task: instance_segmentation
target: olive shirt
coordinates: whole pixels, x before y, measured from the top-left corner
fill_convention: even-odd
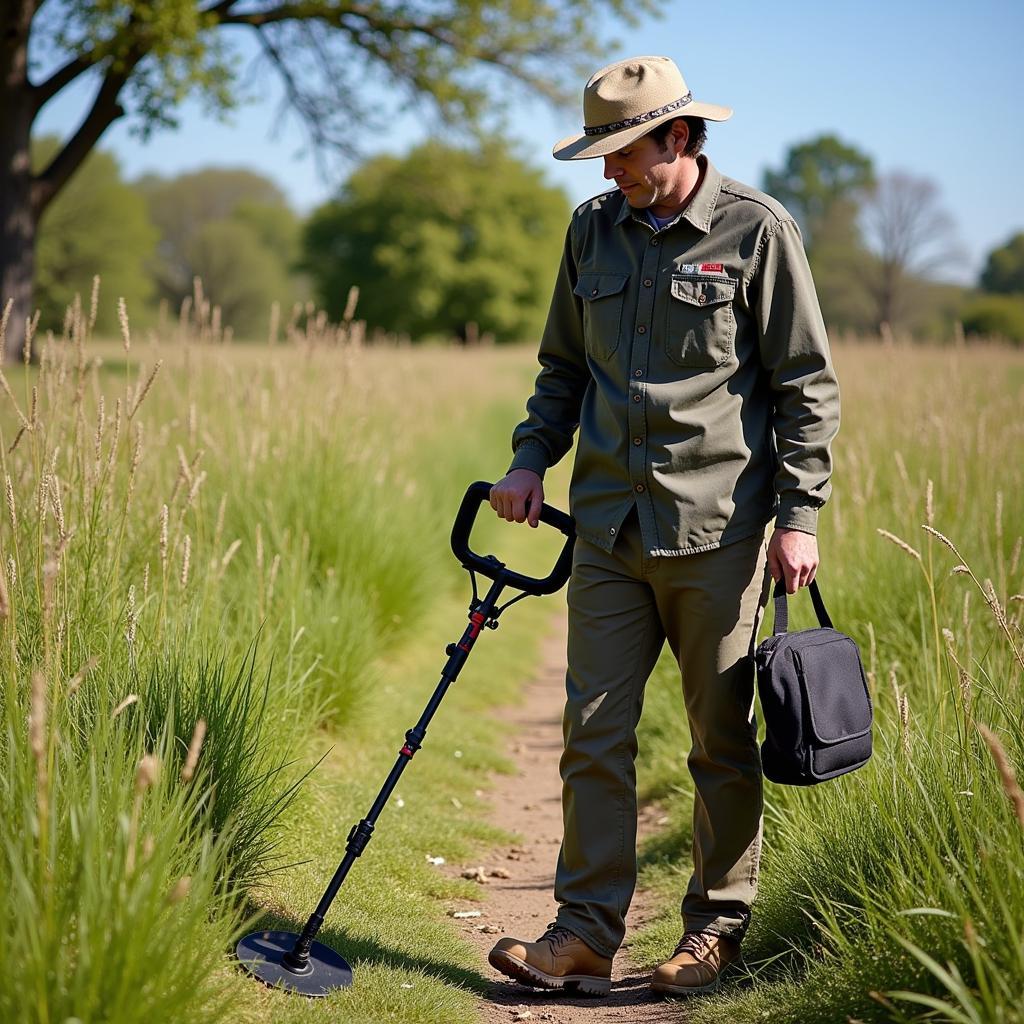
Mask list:
[[[701,155],[702,181],[687,207],[659,231],[616,190],[588,200],[573,213],[539,354],[540,369],[525,420],[513,432],[511,469],[527,468],[542,476],[570,450],[577,426],[580,434],[570,489],[570,507],[579,537],[609,551],[628,511],[636,503],[645,549],[652,555],[684,555],[713,549],[762,531],[774,515],[777,526],[815,534],[818,510],[830,496],[830,443],[839,427],[839,394],[825,330],[797,224],[778,201],[722,175]]]

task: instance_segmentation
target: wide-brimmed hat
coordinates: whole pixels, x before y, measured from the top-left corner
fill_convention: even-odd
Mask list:
[[[584,91],[584,132],[561,140],[553,148],[553,157],[561,160],[584,159],[602,156],[622,148],[662,123],[677,117],[699,117],[717,121],[727,120],[733,113],[732,108],[695,101],[675,63],[665,56],[639,56],[616,62],[597,71],[588,82]]]

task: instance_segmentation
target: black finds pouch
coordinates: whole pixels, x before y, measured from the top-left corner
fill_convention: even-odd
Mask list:
[[[856,769],[866,763],[871,754],[872,705],[858,648],[851,638],[833,628],[815,581],[808,586],[820,627],[788,632],[787,594],[782,580],[774,585],[774,634],[762,641],[755,653],[758,691],[767,735],[760,748],[764,775],[773,782],[794,785],[812,785]]]

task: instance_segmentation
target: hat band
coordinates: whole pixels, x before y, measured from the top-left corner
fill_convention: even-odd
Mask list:
[[[688,92],[681,98],[650,112],[606,125],[591,127],[584,127],[584,134],[588,136],[602,135],[632,127],[649,121],[689,104],[692,100],[692,93]]]

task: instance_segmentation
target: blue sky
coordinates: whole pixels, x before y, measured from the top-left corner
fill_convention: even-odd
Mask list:
[[[903,0],[824,3],[801,0],[734,0],[730,5],[665,2],[662,14],[631,28],[606,17],[599,23],[603,38],[616,40],[607,60],[638,54],[667,54],[678,63],[696,99],[725,104],[736,109],[730,122],[712,126],[707,153],[723,173],[758,186],[765,168],[779,166],[789,145],[829,131],[871,155],[879,171],[900,170],[931,178],[939,185],[944,205],[955,218],[965,260],[944,275],[965,282],[974,280],[988,250],[1024,227],[1024,197],[1020,186],[1024,149],[1024,120],[1020,113],[1019,52],[1024,39],[1024,1],[982,0],[970,6],[946,0]],[[250,166],[278,182],[298,210],[307,211],[331,195],[343,171],[322,178],[300,125],[292,118],[281,123],[274,115],[280,96],[276,83],[265,73],[249,86],[256,99],[233,113],[226,124],[206,114],[196,101],[184,105],[180,130],[160,132],[144,144],[122,122],[110,128],[100,144],[116,153],[128,178],[152,170],[165,175],[209,165]],[[554,110],[539,101],[523,101],[513,112],[510,126],[522,156],[541,168],[577,202],[604,189],[600,161],[558,162],[549,157],[553,142],[581,128],[581,110]],[[36,130],[66,133],[75,126],[91,97],[91,83],[83,81],[43,109]],[[403,151],[423,138],[422,120],[408,115],[392,122],[391,132],[364,145],[367,151]],[[255,51],[241,45],[240,60]]]

